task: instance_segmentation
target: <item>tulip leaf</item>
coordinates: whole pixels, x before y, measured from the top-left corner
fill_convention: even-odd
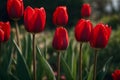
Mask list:
[[[0,60],[0,80],[8,80],[8,73],[10,70],[10,66],[12,59],[12,53],[13,47],[11,47],[12,45],[11,40],[7,41],[9,42],[4,43],[2,47],[1,48],[3,49],[3,53],[4,54],[0,55],[1,62]],[[8,44],[9,44],[9,45],[8,46]],[[3,46],[4,46],[4,47],[3,48]],[[2,58],[2,59],[1,60],[1,58]]]
[[[31,35],[28,35],[26,39],[26,44],[27,42],[26,46],[27,44],[26,49],[26,53],[27,57],[26,61],[27,59],[27,64],[29,68],[30,69],[31,69],[32,59],[32,39]]]
[[[111,62],[113,57],[110,57],[106,62],[103,67],[101,71],[100,69],[100,71],[97,75],[97,79],[95,80],[103,80],[106,74],[108,69],[109,69],[109,66]]]
[[[72,59],[72,73],[74,80],[76,80],[76,76],[77,66],[77,60],[75,54],[73,54]]]
[[[65,61],[63,57],[61,57],[61,69],[62,67],[64,74],[65,72],[66,80],[74,80],[71,72],[69,67]]]
[[[15,41],[14,42],[15,48],[17,52],[17,60],[16,69],[16,73],[17,77],[21,80],[31,80],[30,74],[26,63],[24,58],[21,52],[19,47],[17,45]]]
[[[56,80],[52,69],[46,60],[42,55],[40,50],[37,46],[37,79],[40,80],[44,80],[42,79],[47,78],[47,80]]]
[[[19,80],[14,74],[10,73],[9,74],[9,80]]]
[[[5,52],[2,57],[3,57],[3,61],[1,65],[1,66],[5,73],[6,72],[10,69],[9,68],[11,63],[12,57],[11,58],[13,48],[12,46],[11,48],[12,44],[10,41],[6,44],[3,44],[4,47],[6,47],[7,50]],[[8,43],[9,45],[10,46],[7,45]],[[6,49],[4,49],[4,50],[5,50]]]
[[[67,50],[67,53],[65,53],[65,60],[70,68],[71,70],[72,68],[72,62],[71,64],[72,60],[71,60],[74,53],[73,50],[73,39],[71,39],[70,42],[69,46]]]
[[[89,71],[87,80],[92,80],[93,78],[93,64],[90,68],[90,71]]]

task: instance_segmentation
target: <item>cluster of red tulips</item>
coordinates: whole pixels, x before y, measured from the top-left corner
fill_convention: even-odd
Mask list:
[[[102,23],[98,23],[95,27],[93,27],[92,22],[89,20],[84,19],[84,18],[88,17],[87,18],[91,15],[91,8],[89,4],[83,4],[81,11],[81,14],[83,18],[78,21],[75,27],[74,31],[76,40],[80,43],[80,55],[79,53],[80,59],[80,77],[79,75],[80,80],[82,80],[82,55],[81,51],[82,49],[82,45],[89,42],[91,47],[94,48],[95,52],[94,69],[94,79],[92,80],[96,80],[96,70],[97,58],[97,54],[98,50],[99,50],[106,47],[107,44],[110,37],[111,32],[111,28],[109,26]],[[33,8],[29,6],[24,10],[23,0],[8,0],[7,3],[7,9],[9,17],[14,21],[15,21],[16,25],[17,42],[18,46],[20,45],[19,42],[19,31],[17,22],[24,14],[24,21],[25,29],[33,35],[33,66],[34,80],[36,80],[36,62],[35,45],[35,37],[36,33],[39,33],[43,31],[45,27],[46,21],[46,12],[44,8],[43,7],[39,8]],[[69,39],[67,30],[63,27],[68,23],[68,16],[67,7],[65,6],[58,6],[54,12],[53,15],[53,22],[57,27],[55,31],[55,32],[52,44],[53,48],[58,52],[58,80],[60,79],[60,55],[61,51],[66,50],[69,44]],[[9,22],[0,22],[0,43],[3,42],[7,41],[10,37],[10,26]],[[113,79],[115,77],[114,73],[113,75]],[[113,80],[117,80],[119,79],[115,79]]]

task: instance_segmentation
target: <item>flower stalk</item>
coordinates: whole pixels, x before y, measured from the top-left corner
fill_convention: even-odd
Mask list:
[[[57,80],[60,80],[60,55],[61,55],[60,51],[58,51],[57,60],[57,65],[58,69],[57,67],[58,71],[57,70],[58,73]]]
[[[97,50],[95,50],[94,59],[94,66],[93,71],[94,69],[93,76],[93,80],[96,80],[96,72],[97,60]]]
[[[33,80],[37,80],[36,77],[36,59],[35,46],[35,34],[33,34]]]
[[[17,44],[20,48],[20,44],[19,33],[18,22],[16,21],[15,20],[15,25],[16,29],[15,27],[16,32],[16,36]]]
[[[79,71],[80,69],[79,73],[79,76],[80,80],[82,80],[82,43],[80,43],[80,49],[79,58],[80,64],[79,69],[80,67]]]

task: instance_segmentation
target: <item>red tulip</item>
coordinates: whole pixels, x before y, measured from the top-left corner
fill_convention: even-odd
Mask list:
[[[113,74],[112,72],[112,76],[113,80],[120,80],[120,70],[115,70]]]
[[[81,11],[81,16],[84,17],[89,17],[91,14],[91,7],[88,3],[84,3],[82,6]]]
[[[23,16],[24,9],[23,0],[8,0],[7,3],[7,9],[9,17],[13,19],[13,20],[17,20]]]
[[[111,28],[108,27],[108,25],[105,25],[101,23],[99,23],[99,25],[98,23],[94,29],[93,29],[91,34],[90,45],[94,48],[105,48],[107,44],[110,37],[111,32]]]
[[[58,6],[53,14],[53,23],[56,25],[62,26],[66,25],[68,21],[68,17],[67,8],[66,6],[59,6],[59,8]]]
[[[80,19],[76,25],[75,30],[75,37],[77,41],[82,42],[88,42],[90,39],[90,37],[92,29],[92,22],[91,24],[90,20],[81,19],[81,21]]]
[[[0,30],[0,42],[3,42],[4,40],[4,32],[1,28]]]
[[[0,28],[4,33],[4,41],[3,39],[4,42],[9,40],[10,36],[10,23],[8,22],[0,22]]]
[[[44,30],[45,26],[46,18],[46,13],[44,8],[43,7],[39,8],[41,9],[37,8],[34,9],[29,6],[25,9],[24,14],[24,19],[25,29],[29,32],[34,33],[38,33]]]
[[[68,33],[66,29],[62,27],[58,27],[55,32],[52,44],[53,48],[57,50],[65,50],[68,46],[69,41],[68,38]]]

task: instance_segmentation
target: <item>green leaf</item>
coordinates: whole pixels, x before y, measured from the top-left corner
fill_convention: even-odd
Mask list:
[[[5,73],[6,72],[9,70],[12,59],[12,56],[13,44],[10,40],[7,44],[3,44],[5,48],[6,51],[5,52],[2,57],[3,57],[3,61],[1,65],[2,67],[2,71],[3,69]],[[10,45],[7,45],[8,44]]]
[[[31,80],[31,79],[27,65],[23,56],[19,48],[15,42],[14,40],[15,49],[17,50],[17,60],[16,69],[17,77],[21,80]]]
[[[29,68],[30,69],[31,69],[32,59],[32,38],[30,34],[28,34],[27,39],[26,43],[27,42],[26,52],[28,53],[26,53],[27,57],[27,64]]]
[[[61,58],[61,67],[63,70],[65,74],[66,78],[66,80],[74,80],[70,69],[69,66],[68,66],[62,56]]]
[[[75,54],[75,52],[72,57],[72,73],[74,80],[76,80],[76,77],[77,73],[76,75],[77,67],[77,60]]]
[[[111,62],[113,57],[110,57],[106,62],[103,67],[101,71],[100,69],[100,71],[97,75],[97,79],[95,80],[103,80],[106,74],[108,69],[109,69],[109,66]]]
[[[71,70],[72,68],[72,57],[74,53],[73,50],[73,39],[71,39],[69,45],[68,50],[67,48],[67,53],[65,53],[65,60],[68,65],[70,68]]]
[[[87,80],[92,80],[93,78],[93,64],[90,68],[90,71],[89,71]]]
[[[10,66],[12,59],[12,54],[13,46],[13,42],[12,44],[10,39],[8,42],[2,44],[4,45],[1,47],[4,51],[3,52],[1,56],[0,54],[0,60],[1,58],[0,65],[0,80],[8,80],[8,73],[10,70]],[[9,45],[8,46],[8,44],[9,44]],[[4,46],[4,47],[3,48],[3,46]]]
[[[19,80],[14,74],[10,73],[9,74],[9,80]]]
[[[43,80],[43,78],[47,77],[47,80],[56,80],[52,69],[48,63],[45,59],[41,54],[41,52],[39,48],[37,46],[37,79],[39,80]]]

